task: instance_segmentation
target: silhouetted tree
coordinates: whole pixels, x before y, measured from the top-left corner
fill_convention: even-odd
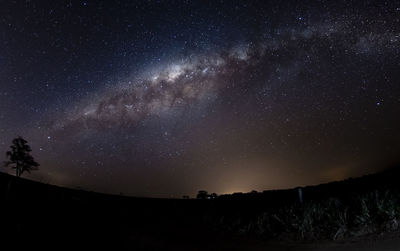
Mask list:
[[[4,163],[5,167],[11,167],[12,169],[16,169],[16,175],[17,177],[21,176],[23,172],[27,171],[29,173],[33,170],[38,170],[39,165],[30,154],[31,150],[30,146],[26,143],[28,142],[20,136],[19,136],[12,141],[12,145],[10,146],[11,150],[6,152],[6,155],[9,160]]]
[[[197,199],[207,199],[209,196],[208,192],[204,190],[200,190],[197,195]]]

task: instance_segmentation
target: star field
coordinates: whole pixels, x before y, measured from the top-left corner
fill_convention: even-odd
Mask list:
[[[192,195],[202,189],[218,193],[285,188],[331,181],[373,172],[399,160],[400,138],[398,116],[400,109],[400,3],[376,1],[317,1],[309,4],[293,1],[282,2],[244,1],[66,1],[8,1],[0,4],[0,151],[6,151],[13,137],[20,134],[27,139],[41,168],[29,177],[44,182],[105,192],[157,197]]]

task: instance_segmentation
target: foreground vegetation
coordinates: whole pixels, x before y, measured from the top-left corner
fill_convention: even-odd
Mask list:
[[[281,207],[269,209],[255,215],[233,215],[230,217],[226,215],[214,215],[211,221],[217,231],[226,231],[237,234],[257,236],[265,239],[275,238],[311,240],[320,239],[330,239],[334,240],[352,237],[356,237],[373,233],[380,233],[390,231],[394,231],[399,228],[400,212],[400,201],[399,190],[378,190],[348,197],[343,199],[336,198],[332,198],[316,201],[309,201],[302,203],[295,203]]]

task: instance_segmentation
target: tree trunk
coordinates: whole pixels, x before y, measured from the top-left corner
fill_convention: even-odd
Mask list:
[[[19,177],[19,162],[17,159],[16,164],[16,177]]]
[[[9,199],[10,198],[10,194],[9,196],[11,190],[12,180],[13,179],[10,179],[7,186],[6,193],[6,199]]]

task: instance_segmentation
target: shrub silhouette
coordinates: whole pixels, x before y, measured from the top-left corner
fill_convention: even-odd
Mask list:
[[[19,136],[12,141],[12,145],[10,146],[11,150],[6,152],[6,155],[9,160],[4,163],[5,167],[10,167],[16,170],[16,175],[17,177],[21,176],[23,172],[27,171],[29,174],[33,170],[38,170],[39,165],[30,154],[31,148],[27,143],[27,141],[20,136]]]
[[[219,196],[215,193],[211,193],[209,197],[212,199],[214,199],[218,197]]]
[[[200,190],[197,195],[197,199],[207,199],[209,196],[208,192],[204,190]]]

